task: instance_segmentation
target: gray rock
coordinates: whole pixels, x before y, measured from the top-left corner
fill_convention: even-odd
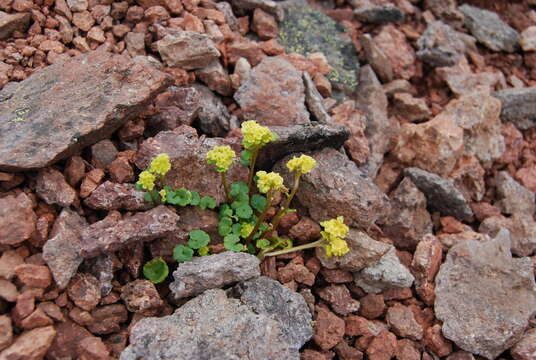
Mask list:
[[[173,67],[174,66],[189,70],[201,69],[207,66],[214,60],[220,57],[220,53],[214,43],[207,35],[201,34],[191,31],[179,31],[167,35],[156,43],[157,49],[166,65]]]
[[[520,42],[522,48],[524,52],[535,51],[536,49],[536,26],[530,26],[523,30],[520,36],[521,37]]]
[[[53,227],[49,238],[43,247],[43,258],[50,269],[58,288],[63,289],[67,286],[70,280],[76,273],[79,266],[83,260],[80,254],[81,250],[81,230],[88,226],[86,220],[75,212],[65,207],[56,220]]]
[[[24,33],[27,29],[30,23],[31,17],[31,13],[18,13],[10,14],[0,11],[0,40],[4,40],[10,37],[14,31],[18,31]]]
[[[322,221],[339,216],[343,216],[346,224],[350,226],[367,228],[378,219],[384,217],[390,210],[390,205],[387,197],[364,172],[358,169],[355,163],[350,160],[344,155],[332,148],[326,148],[309,154],[317,161],[317,166],[309,173],[301,177],[300,186],[295,196],[301,204],[308,208],[311,218],[316,221]],[[293,156],[300,156],[296,154],[282,159],[274,166],[274,170],[280,173],[285,179],[285,184],[292,184],[292,177],[285,165]]]
[[[469,240],[458,243],[449,250],[446,260],[442,265],[436,278],[436,288],[435,313],[437,318],[443,321],[442,332],[445,337],[453,341],[462,349],[489,359],[494,359],[507,349],[520,340],[531,316],[536,310],[536,285],[534,281],[533,265],[529,258],[512,258],[510,251],[510,242],[507,232],[501,232],[495,239],[483,242]]]
[[[130,333],[130,345],[121,353],[120,360],[134,360],[142,358],[148,360],[162,360],[166,359],[185,360],[206,360],[210,359],[249,360],[263,359],[270,360],[299,360],[299,353],[294,344],[289,344],[282,329],[288,324],[288,333],[297,334],[301,331],[292,323],[285,320],[283,325],[273,318],[278,318],[278,314],[289,313],[286,302],[277,302],[274,309],[266,310],[262,309],[262,304],[271,304],[267,302],[251,302],[265,313],[257,313],[249,306],[236,299],[228,298],[223,290],[216,289],[207,291],[183,305],[172,315],[159,318],[143,318],[133,326]],[[278,291],[272,299],[276,300],[283,286],[278,284]],[[308,308],[303,301],[303,308],[298,311],[305,314]],[[257,295],[248,296],[248,299],[255,299]],[[307,332],[312,333],[310,324]]]
[[[408,288],[412,286],[414,278],[410,271],[402,264],[396,254],[395,248],[391,246],[390,250],[377,261],[370,266],[358,272],[354,272],[354,283],[368,293],[378,293],[393,288]]]
[[[95,189],[88,198],[84,200],[85,205],[96,210],[118,210],[120,209],[132,211],[147,210],[154,206],[152,203],[144,200],[145,192],[140,190],[137,190],[133,184],[126,184],[114,183],[110,181],[106,181]]]
[[[326,57],[329,64],[335,69],[326,76],[336,88],[352,92],[356,89],[359,65],[354,45],[342,26],[321,12],[312,8],[304,1],[292,1],[289,6],[285,6],[285,19],[279,23],[279,33],[278,40],[285,48],[288,54],[293,52],[305,55],[321,51]]]
[[[315,120],[323,122],[330,122],[331,118],[324,107],[322,95],[318,91],[312,79],[307,71],[303,71],[302,74],[305,87],[305,102],[309,111],[313,116]]]
[[[118,151],[114,143],[109,139],[105,139],[98,142],[91,146],[91,162],[93,166],[104,170],[117,158]]]
[[[504,122],[512,122],[519,130],[526,130],[536,125],[536,87],[526,87],[528,88],[508,89],[495,92],[493,95],[501,100],[502,104],[501,119]]]
[[[127,121],[140,114],[141,110],[172,82],[171,77],[151,67],[134,62],[126,56],[113,54],[102,49],[77,56],[65,62],[54,64],[34,73],[22,82],[13,82],[5,86],[0,93],[0,171],[18,171],[41,168],[68,157],[85,147],[107,138]]]
[[[396,22],[403,21],[404,15],[401,10],[392,4],[383,2],[382,4],[377,4],[368,0],[355,0],[351,2],[354,7],[354,14],[356,19],[362,22],[376,24],[383,24],[391,22]]]
[[[536,209],[535,198],[535,194],[512,178],[507,171],[501,171],[496,174],[495,178],[497,193],[497,197],[498,201],[494,204],[501,209],[502,213],[510,215],[516,214],[522,214],[530,216],[534,215]]]
[[[88,273],[94,276],[98,281],[98,285],[100,292],[101,297],[105,297],[110,293],[113,288],[112,282],[114,275],[114,262],[112,258],[109,254],[103,254],[93,258],[84,260],[84,261],[80,267],[80,272]]]
[[[269,128],[278,135],[277,140],[265,146],[259,154],[257,161],[259,167],[267,169],[271,168],[273,164],[288,154],[317,150],[327,147],[339,149],[349,137],[349,132],[347,128],[341,125],[316,122],[287,126],[273,126]]]
[[[457,8],[464,16],[464,23],[474,37],[480,42],[493,51],[498,51],[515,52],[519,47],[519,33],[507,24],[495,13],[491,11],[485,10],[465,4]]]
[[[239,123],[235,116],[230,114],[220,98],[213,93],[208,87],[200,84],[194,84],[190,86],[198,91],[200,96],[199,101],[199,109],[197,115],[197,124],[202,131],[209,136],[216,137],[224,137],[228,131],[239,127]]]
[[[199,294],[206,290],[218,288],[260,276],[259,261],[255,256],[245,253],[237,253],[228,251],[223,253],[200,257],[196,257],[191,261],[181,263],[173,273],[174,280],[170,285],[170,289],[176,299],[194,296]]]
[[[467,35],[455,30],[450,26],[440,21],[437,21],[428,25],[428,26],[417,42],[418,49],[417,55],[421,60],[434,67],[453,66],[457,64],[461,57],[469,50],[476,50],[475,39]]]
[[[391,247],[390,245],[377,241],[371,238],[364,232],[351,228],[346,239],[350,251],[342,256],[333,256],[329,258],[325,256],[325,250],[322,248],[316,248],[316,255],[322,264],[323,267],[330,269],[340,269],[355,272],[371,265],[377,261],[389,251]]]
[[[428,207],[434,211],[438,211],[444,216],[452,216],[462,221],[469,218],[474,215],[462,193],[458,190],[450,179],[446,179],[434,174],[415,167],[404,169],[404,175],[409,177],[419,190],[423,192],[427,199]]]
[[[536,352],[536,328],[532,328],[527,330],[521,340],[515,344],[516,345],[509,350],[515,360],[531,360],[534,356]]]
[[[236,12],[241,15],[245,15],[247,10],[253,10],[259,8],[264,11],[272,15],[279,21],[283,20],[284,16],[284,12],[281,6],[277,1],[267,0],[232,0],[231,4]]]
[[[239,24],[237,19],[233,12],[231,5],[229,2],[222,1],[215,4],[218,10],[224,14],[226,21],[226,22],[233,31],[238,31],[239,29]],[[237,2],[236,0],[233,3],[233,4]]]
[[[511,248],[512,253],[518,256],[531,256],[536,250],[536,222],[535,222],[532,214],[515,213],[514,215],[509,217],[497,216],[492,216],[485,219],[480,225],[478,231],[493,237],[502,230],[504,229],[509,230],[511,242]]]

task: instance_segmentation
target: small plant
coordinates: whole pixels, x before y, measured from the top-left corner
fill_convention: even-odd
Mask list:
[[[167,277],[169,273],[168,267],[165,261],[161,258],[155,258],[144,265],[143,269],[143,273],[146,278],[153,283],[157,284],[163,282]]]
[[[324,247],[326,256],[342,256],[350,250],[345,240],[349,230],[341,216],[320,223],[323,228],[320,239],[309,244],[294,246],[291,239],[277,236],[276,230],[283,216],[296,210],[289,208],[292,200],[298,190],[302,175],[309,173],[317,166],[316,162],[312,157],[305,155],[293,158],[287,162],[286,166],[293,176],[293,183],[290,189],[285,186],[282,176],[275,172],[255,171],[255,166],[260,150],[278,137],[267,127],[259,125],[254,121],[245,121],[241,128],[243,136],[242,145],[244,149],[240,154],[240,163],[248,168],[248,176],[246,181],[237,181],[229,184],[227,177],[228,171],[237,158],[235,151],[229,146],[216,146],[206,153],[207,163],[214,166],[220,177],[226,201],[218,206],[218,234],[223,237],[223,245],[226,250],[237,252],[246,251],[257,256],[261,259],[266,256],[273,256],[316,247]],[[144,199],[157,203],[164,203],[180,206],[194,205],[204,209],[213,209],[217,206],[214,199],[186,189],[173,190],[165,184],[165,175],[172,168],[167,154],[159,154],[151,163],[150,168],[140,174],[137,188],[148,191]],[[202,256],[209,255],[210,235],[201,230],[194,230],[189,233],[188,244],[175,246],[172,257],[179,263],[191,260],[195,254]],[[273,209],[278,193],[283,194],[284,198],[277,209]]]

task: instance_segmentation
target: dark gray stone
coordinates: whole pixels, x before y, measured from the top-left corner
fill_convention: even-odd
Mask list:
[[[518,129],[525,130],[536,125],[536,87],[526,87],[528,88],[508,89],[495,92],[493,95],[502,101],[501,119],[504,122],[512,122]]]
[[[197,90],[200,96],[199,105],[197,124],[203,133],[213,137],[224,137],[228,131],[240,127],[237,118],[233,115],[229,114],[227,108],[223,103],[220,97],[216,96],[208,87],[200,84],[194,84],[190,86]]]
[[[308,72],[304,71],[302,74],[305,87],[305,102],[309,111],[313,116],[315,120],[323,122],[330,122],[331,118],[324,106],[323,101],[323,97],[318,91],[315,85]]]
[[[404,20],[404,14],[400,9],[393,5],[388,3],[379,5],[372,3],[367,0],[359,0],[351,2],[355,6],[354,13],[356,19],[362,22],[376,24],[384,24],[392,22],[399,22]]]

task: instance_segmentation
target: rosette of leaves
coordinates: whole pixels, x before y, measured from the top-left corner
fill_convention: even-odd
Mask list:
[[[193,230],[189,232],[189,237],[187,245],[180,245],[176,246],[173,250],[173,257],[176,261],[180,263],[190,261],[193,257],[196,251],[199,256],[205,256],[209,254],[209,250],[208,245],[211,239],[209,234],[202,230]]]
[[[146,278],[153,283],[157,284],[163,282],[167,277],[169,273],[169,269],[165,261],[161,258],[155,258],[144,265],[143,269],[143,273]]]

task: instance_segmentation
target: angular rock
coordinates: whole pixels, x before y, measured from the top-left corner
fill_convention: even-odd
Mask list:
[[[0,244],[9,245],[16,245],[30,238],[36,228],[37,217],[33,210],[33,204],[31,200],[26,194],[22,192],[16,196],[14,195],[10,195],[0,198]]]
[[[154,206],[151,203],[144,200],[145,192],[143,191],[137,190],[133,184],[122,184],[106,181],[94,190],[89,197],[84,200],[85,205],[96,210],[120,210],[118,209],[133,211],[147,210]]]
[[[279,33],[278,40],[285,48],[287,53],[298,53],[305,56],[312,53],[323,53],[326,57],[333,70],[326,76],[336,88],[343,89],[350,92],[354,91],[357,84],[359,65],[354,45],[342,26],[321,12],[312,8],[304,1],[293,1],[285,9],[284,20],[279,23]]]
[[[512,178],[506,170],[496,173],[495,178],[497,193],[497,201],[495,202],[495,206],[499,207],[504,214],[511,215],[517,214],[531,216],[536,212],[535,194]]]
[[[373,40],[370,34],[363,34],[360,38],[360,42],[363,48],[364,55],[367,61],[370,65],[379,78],[385,83],[393,81],[393,68],[389,58],[379,47]]]
[[[220,57],[220,53],[215,45],[207,35],[201,34],[191,31],[180,31],[167,35],[156,43],[157,49],[166,65],[173,67],[179,67],[186,70],[193,70],[203,68],[207,66],[214,60]]]
[[[10,14],[0,11],[0,40],[8,39],[12,35],[14,31],[18,31],[24,33],[27,29],[30,23],[31,17],[31,13],[16,13]]]
[[[173,358],[178,360],[182,359],[195,360],[220,358],[225,359],[280,359],[299,360],[298,349],[287,342],[283,332],[277,320],[272,319],[269,314],[257,314],[247,305],[243,304],[237,299],[228,298],[223,290],[215,289],[207,291],[183,305],[172,315],[159,318],[143,318],[133,326],[130,333],[130,345],[121,353],[120,360],[133,360],[141,358],[152,360]],[[284,303],[278,303],[278,308],[284,308]],[[306,306],[304,301],[303,306],[307,312]]]
[[[355,101],[351,100],[347,100],[336,106],[331,109],[332,118],[332,122],[346,126],[350,132],[350,137],[344,144],[344,149],[352,160],[359,165],[364,165],[368,159],[370,154],[370,145],[365,134],[365,129],[367,125],[367,120],[363,112],[355,108]],[[361,86],[364,83],[360,83]]]
[[[239,127],[238,121],[234,115],[230,115],[229,112],[219,96],[217,96],[207,87],[200,84],[194,84],[190,86],[200,94],[198,118],[198,125],[202,132],[213,137],[225,137],[228,131]]]
[[[326,287],[319,290],[318,295],[324,300],[330,304],[332,309],[337,313],[343,316],[356,312],[360,309],[360,302],[352,298],[349,289],[344,285],[331,285]]]
[[[484,177],[487,171],[482,167],[481,162],[478,158],[472,155],[463,154],[459,159],[453,170],[449,175],[449,177],[454,183],[454,184],[463,195],[467,199],[475,201],[482,201],[486,190],[486,185]]]
[[[470,68],[466,58],[462,57],[456,66],[437,68],[436,71],[440,77],[444,79],[451,91],[458,96],[463,95],[467,95],[475,93],[481,93],[488,94],[493,92],[497,86],[502,86],[501,84],[505,82],[504,75],[500,72],[481,71],[477,73],[473,73]]]
[[[241,108],[241,115],[244,120],[254,119],[261,124],[278,126],[291,125],[309,122],[309,113],[305,106],[305,89],[301,74],[293,65],[282,57],[269,57],[252,69],[248,78],[234,94],[234,98]]]
[[[536,306],[536,286],[534,278],[532,261],[528,258],[512,258],[510,251],[510,243],[507,233],[501,232],[495,239],[481,243],[473,240],[464,241],[452,247],[447,254],[446,262],[442,265],[436,278],[436,289],[435,314],[443,323],[442,331],[444,336],[466,351],[493,359],[521,339]]]
[[[123,304],[114,304],[98,307],[91,312],[91,315],[95,322],[88,326],[88,330],[97,335],[114,333],[118,333],[121,328],[121,324],[128,320],[128,312],[126,308]]]
[[[271,126],[270,129],[277,134],[277,140],[265,146],[260,153],[256,163],[260,168],[269,169],[273,166],[273,164],[285,156],[293,153],[319,150],[326,147],[339,149],[349,137],[349,133],[346,127],[341,125],[315,122],[286,126]]]
[[[518,342],[509,350],[514,360],[529,360],[533,359],[536,353],[536,328],[532,328],[527,330],[519,342]]]
[[[404,33],[391,24],[382,27],[380,33],[373,38],[373,42],[377,47],[386,57],[389,61],[395,78],[402,78],[408,80],[417,74],[416,59],[415,51],[413,49],[406,39]]]
[[[19,295],[19,293],[16,286],[11,282],[6,280],[0,279],[0,298],[1,298],[9,302],[16,302]]]
[[[384,314],[386,307],[383,294],[368,294],[361,298],[360,299],[361,306],[358,314],[368,319],[373,319],[378,318]]]
[[[71,155],[83,148],[109,136],[122,125],[135,116],[160,92],[171,83],[171,78],[155,69],[130,60],[126,57],[101,50],[97,50],[86,54],[80,55],[61,64],[50,65],[21,82],[13,82],[5,86],[0,92],[0,131],[3,135],[0,139],[0,170],[17,171],[42,168]],[[33,100],[28,103],[28,96]]]
[[[276,17],[277,20],[280,21],[284,19],[284,13],[283,9],[279,3],[271,0],[235,0],[230,3],[234,8],[235,12],[239,14],[243,15],[245,10],[253,10],[259,8],[268,13]]]
[[[305,87],[305,102],[309,111],[310,111],[316,121],[325,122],[330,122],[331,118],[324,107],[322,95],[318,91],[316,86],[308,72],[304,71],[303,70],[302,75]]]
[[[431,234],[424,237],[418,244],[413,257],[411,265],[411,269],[412,273],[415,277],[416,291],[420,298],[428,305],[432,305],[435,297],[435,293],[429,290],[434,288],[433,282],[441,264],[442,258],[442,244]]]
[[[26,264],[21,264],[15,268],[15,274],[23,284],[32,287],[44,289],[48,287],[51,284],[52,280],[51,272],[47,266],[32,264],[28,263]]]
[[[322,221],[339,216],[343,216],[347,225],[355,227],[367,227],[390,211],[390,205],[388,199],[356,165],[340,152],[330,148],[326,148],[309,154],[317,161],[317,167],[310,173],[302,176],[300,186],[296,196],[300,203],[309,209],[311,218],[316,221]],[[286,180],[286,184],[292,184],[291,175],[285,165],[292,156],[287,156],[281,160],[274,166],[274,170],[280,173]],[[319,207],[319,203],[324,205]]]
[[[396,353],[397,347],[397,343],[396,336],[392,333],[386,330],[384,330],[375,337],[370,343],[366,352],[369,360],[388,360],[392,358]]]
[[[82,230],[81,235],[81,255],[86,258],[94,257],[102,253],[116,251],[133,243],[144,242],[167,236],[178,229],[177,223],[180,218],[175,213],[165,206],[161,205],[149,211],[138,213],[134,215],[118,221],[108,220],[107,219],[97,222]]]
[[[399,336],[404,338],[408,338],[417,341],[422,339],[423,335],[423,330],[422,326],[418,323],[411,308],[397,303],[393,306],[388,309],[386,316],[386,320],[389,325],[393,331]]]
[[[150,134],[155,134],[161,131],[172,130],[181,125],[191,125],[194,119],[198,116],[201,106],[201,95],[195,86],[180,86],[182,87],[171,86],[168,90],[158,95],[155,101],[156,115],[150,118],[148,124],[148,129]]]
[[[231,81],[229,75],[227,71],[221,64],[219,60],[212,61],[212,63],[205,67],[196,71],[196,76],[208,86],[212,90],[224,96],[229,96],[232,94]]]
[[[520,35],[520,44],[524,52],[535,51],[536,49],[536,26],[528,26]]]
[[[11,321],[11,318],[7,315],[0,315],[0,352],[10,345],[12,343],[13,333]]]
[[[378,293],[391,288],[410,288],[414,280],[414,278],[407,268],[402,264],[396,254],[395,248],[393,246],[382,258],[368,267],[360,271],[354,273],[354,283],[368,293]]]
[[[351,2],[354,7],[354,17],[361,22],[376,24],[383,24],[391,22],[398,22],[404,20],[404,15],[401,10],[389,2],[364,0],[355,0]]]
[[[44,358],[56,335],[56,332],[53,326],[47,326],[34,329],[24,332],[15,339],[11,346],[0,352],[0,359],[21,359],[36,360]]]
[[[493,51],[515,52],[519,47],[519,33],[507,24],[494,12],[464,4],[457,9],[464,15],[464,23],[474,37],[480,42]]]
[[[14,269],[19,265],[24,263],[24,258],[15,250],[9,250],[3,252],[0,258],[0,278],[11,280],[15,275]]]
[[[98,280],[93,276],[89,274],[83,274],[81,273],[76,275],[70,283],[67,292],[71,300],[79,307],[84,310],[89,311],[93,310],[99,303],[101,297]]]
[[[504,122],[512,122],[519,130],[525,130],[536,125],[536,86],[534,87],[507,89],[495,92],[493,95],[502,101],[501,119]]]
[[[64,207],[68,207],[73,204],[77,197],[77,193],[67,182],[62,173],[57,170],[50,168],[39,171],[36,181],[36,193],[48,204],[56,204]]]
[[[326,308],[324,307],[320,307],[316,310],[315,323],[315,333],[312,340],[324,351],[331,349],[344,339],[343,338],[345,331],[345,324],[344,320],[337,316]]]
[[[431,113],[426,102],[423,98],[414,98],[411,94],[405,93],[394,93],[393,98],[394,108],[397,113],[397,115],[412,122],[421,122],[427,120],[431,115]]]
[[[170,289],[176,299],[194,296],[199,294],[206,290],[218,288],[241,281],[248,280],[255,277],[260,276],[259,261],[255,256],[244,253],[236,253],[227,251],[223,253],[201,257],[197,257],[190,261],[180,264],[174,272],[173,276],[175,280],[170,285]]]
[[[125,302],[127,309],[131,312],[139,313],[145,316],[155,316],[164,304],[154,284],[147,280],[136,280],[125,285],[121,290],[121,299]]]
[[[455,186],[451,180],[443,178],[437,175],[418,168],[406,168],[404,171],[405,176],[409,177],[419,190],[423,192],[427,199],[428,207],[434,211],[438,211],[442,216],[452,216],[461,221],[465,220],[473,216],[472,210],[469,206],[467,201]]]
[[[72,210],[65,207],[57,218],[47,241],[43,247],[43,258],[50,269],[57,285],[60,289],[64,289],[68,284],[71,278],[76,274],[77,270],[83,259],[80,254],[81,250],[81,230],[88,226],[85,219]]]
[[[206,153],[215,146],[228,145],[235,149],[236,154],[240,152],[239,139],[233,138],[229,139],[198,137],[194,128],[182,126],[172,131],[160,132],[158,135],[143,142],[135,158],[135,164],[140,169],[148,168],[152,159],[162,152],[169,155],[172,166],[170,171],[166,174],[165,183],[174,189],[185,188],[191,191],[197,191],[203,196],[213,196],[219,204],[224,201],[225,196],[220,177],[213,167],[206,165]],[[230,183],[239,180],[243,181],[247,176],[247,170],[236,160],[227,173],[227,178]]]
[[[98,286],[100,293],[101,297],[106,297],[111,291],[113,287],[112,282],[114,275],[114,270],[116,270],[116,267],[114,267],[114,261],[118,262],[115,258],[115,261],[110,254],[102,254],[98,256],[90,259],[85,259],[85,260],[80,267],[80,271],[94,276],[98,281]],[[138,243],[128,248],[126,248],[131,250],[139,246],[144,244],[142,243]]]
[[[518,256],[529,256],[536,251],[536,222],[534,220],[532,215],[523,214],[519,213],[507,218],[502,216],[491,216],[482,221],[479,227],[479,232],[493,236],[494,236],[502,229],[506,229],[510,232],[511,246],[511,252]]]

